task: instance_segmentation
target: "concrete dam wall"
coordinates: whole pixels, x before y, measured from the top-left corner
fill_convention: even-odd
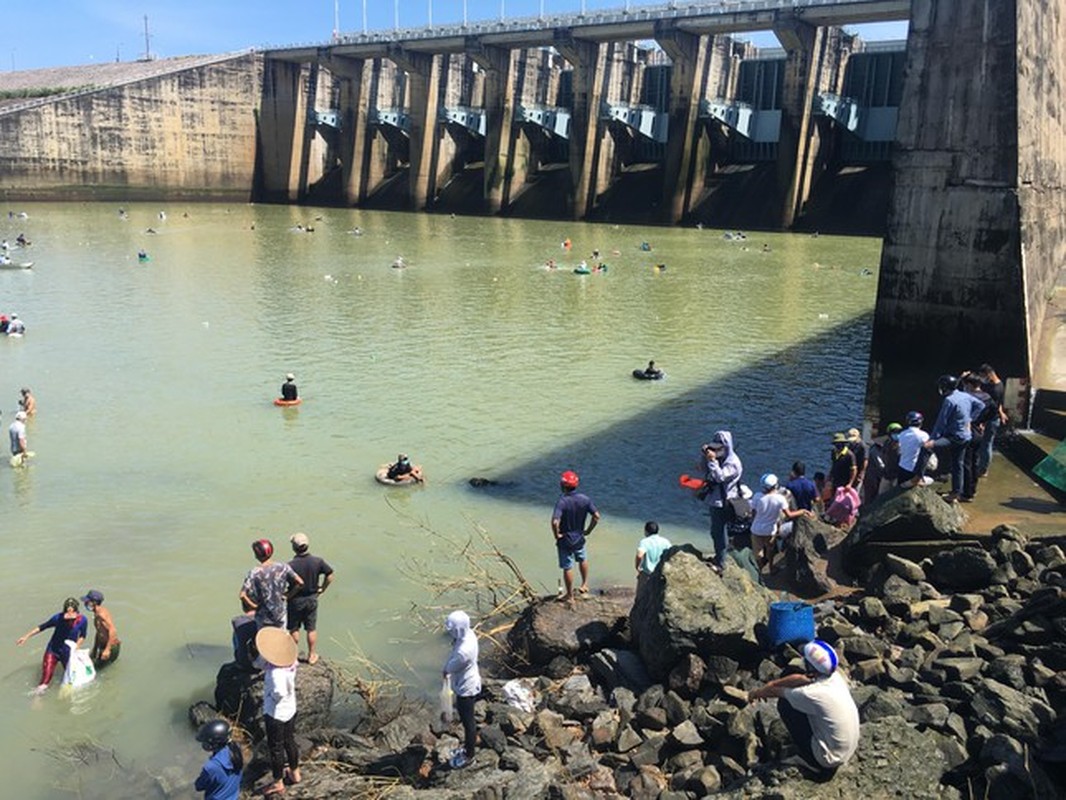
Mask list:
[[[186,58],[69,71],[61,78],[48,74],[19,78],[39,86],[58,85],[82,89],[76,94],[0,105],[0,196],[11,199],[60,200],[103,199],[121,200],[183,198],[205,200],[250,200],[256,163],[256,111],[261,90],[261,58],[251,53],[232,57]],[[5,76],[0,89],[18,78]]]

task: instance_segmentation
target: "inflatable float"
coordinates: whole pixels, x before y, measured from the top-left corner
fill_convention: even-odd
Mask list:
[[[275,406],[284,407],[291,407],[300,405],[303,399],[299,398],[293,400],[286,400],[282,398],[275,398],[273,402]]]
[[[660,371],[650,374],[642,369],[634,369],[632,374],[635,379],[642,380],[662,380],[665,376],[665,372]]]
[[[410,486],[419,485],[424,482],[423,474],[420,465],[413,465],[412,472],[402,479],[392,479],[388,477],[388,473],[393,464],[387,464],[381,466],[375,474],[375,480],[379,483],[390,486]]]
[[[704,479],[686,474],[682,474],[679,478],[679,485],[683,488],[694,490],[699,490],[705,487],[706,483]]]

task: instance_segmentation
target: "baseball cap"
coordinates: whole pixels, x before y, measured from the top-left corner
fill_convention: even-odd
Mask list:
[[[832,647],[824,641],[816,639],[807,643],[803,649],[803,655],[806,662],[818,672],[824,675],[832,674],[838,666],[838,656]]]
[[[83,602],[91,602],[96,605],[102,604],[104,601],[104,595],[99,591],[94,589],[87,592],[86,595],[81,598]]]
[[[286,380],[291,380],[289,381],[295,380],[295,378],[294,374],[290,372],[286,374]]]
[[[293,547],[299,549],[306,549],[309,545],[309,538],[305,533],[299,532],[294,534],[290,537],[290,541]]]
[[[27,415],[25,411],[19,410],[15,415],[15,420],[23,421],[27,419]]]

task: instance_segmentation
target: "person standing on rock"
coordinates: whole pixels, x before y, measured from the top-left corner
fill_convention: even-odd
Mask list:
[[[924,418],[921,412],[912,410],[908,412],[905,419],[907,427],[898,435],[899,458],[898,463],[897,486],[913,486],[922,482],[927,458],[924,446],[929,439],[929,434],[922,429]]]
[[[644,527],[644,536],[638,544],[635,559],[635,565],[638,581],[638,588],[650,575],[654,573],[664,552],[672,546],[670,541],[659,533],[659,524],[654,521],[647,521]]]
[[[950,455],[951,475],[951,492],[944,497],[947,502],[972,500],[972,495],[967,495],[966,490],[973,480],[968,474],[971,467],[965,456],[973,436],[972,431],[973,420],[979,416],[984,408],[984,402],[961,390],[955,377],[951,375],[942,375],[938,380],[938,390],[943,399],[939,413],[931,433],[931,439],[922,446],[930,450],[936,447],[946,449]]]
[[[573,569],[575,562],[579,565],[581,584],[577,591],[581,595],[588,594],[588,567],[586,549],[586,540],[600,520],[600,513],[588,495],[576,491],[579,484],[579,476],[573,470],[567,470],[560,475],[560,486],[562,493],[554,508],[551,523],[551,527],[556,543],[559,567],[563,570],[565,592],[559,599],[572,605],[575,595],[573,584]]]
[[[319,657],[316,651],[317,635],[317,612],[319,595],[324,593],[333,580],[333,569],[323,558],[309,554],[309,537],[303,533],[295,533],[290,539],[295,556],[288,564],[302,580],[302,585],[288,601],[288,629],[298,647],[301,625],[307,631],[308,649],[307,663],[312,666],[318,662]]]
[[[271,561],[274,550],[272,543],[266,539],[259,539],[252,543],[252,549],[255,556],[260,563],[248,573],[243,583],[239,597],[245,610],[254,610],[257,627],[262,628],[267,626],[287,628],[287,598],[295,588],[303,586],[303,581],[287,563]]]
[[[715,551],[714,556],[714,567],[719,574],[723,571],[728,548],[727,527],[729,521],[728,510],[728,501],[739,496],[739,487],[743,471],[742,462],[733,449],[733,438],[731,432],[719,429],[713,436],[709,442],[703,445],[702,451],[705,462],[705,474],[706,486],[700,491],[700,498],[708,497],[710,509],[710,534]]]
[[[255,643],[259,654],[256,665],[264,670],[263,693],[263,712],[272,772],[273,782],[263,789],[264,797],[279,796],[285,793],[285,784],[300,784],[299,753],[294,734],[297,710],[296,684],[297,645],[290,635],[281,628],[265,627],[258,632]]]
[[[984,477],[987,473],[992,457],[994,441],[1000,427],[1008,422],[1008,416],[1004,407],[1005,393],[1005,385],[991,365],[986,363],[980,366],[977,373],[982,381],[982,389],[990,396],[997,406],[997,413],[985,424],[978,453],[977,464],[978,477]]]
[[[817,487],[811,479],[806,476],[806,469],[803,461],[795,461],[791,469],[788,482],[783,486],[792,496],[798,510],[812,511],[815,499],[818,495]]]
[[[464,611],[452,611],[446,619],[445,628],[453,640],[452,650],[442,669],[443,678],[450,679],[456,707],[464,732],[464,746],[453,752],[449,760],[449,766],[453,769],[462,769],[472,762],[476,753],[477,731],[474,711],[476,700],[482,689],[482,684],[478,665],[479,647],[476,633],[472,630],[469,617]]]
[[[858,746],[860,731],[859,714],[846,678],[838,671],[838,656],[831,646],[819,639],[806,643],[802,650],[807,672],[783,676],[748,694],[749,702],[778,697],[778,711],[804,761],[827,777],[831,776],[852,757]]]

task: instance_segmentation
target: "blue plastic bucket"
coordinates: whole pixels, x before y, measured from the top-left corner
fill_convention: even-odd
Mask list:
[[[803,602],[783,601],[772,603],[770,607],[769,624],[769,635],[772,645],[776,647],[786,643],[807,642],[815,639],[815,628],[813,606]]]

